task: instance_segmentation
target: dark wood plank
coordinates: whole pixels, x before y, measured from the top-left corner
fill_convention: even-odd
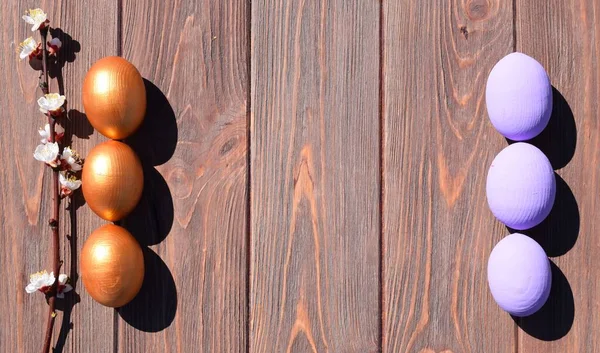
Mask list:
[[[375,1],[284,1],[267,0],[252,2],[251,173],[251,253],[250,352],[376,352],[379,348],[379,179],[379,3]]]
[[[145,166],[146,182],[145,195],[138,209],[122,223],[146,246],[152,246],[146,253],[147,277],[141,294],[131,304],[120,310],[118,352],[244,352],[247,340],[247,191],[248,49],[248,3],[244,1],[200,1],[124,0],[122,30],[123,56],[134,64],[148,81],[149,102],[145,125],[129,142],[139,153]]]
[[[441,0],[427,2],[383,1],[384,40],[383,233],[383,267],[384,303],[383,352],[513,352],[515,348],[515,326],[510,317],[499,309],[489,293],[487,282],[487,259],[494,244],[508,233],[497,223],[487,208],[485,189],[487,170],[494,156],[506,143],[490,124],[485,110],[484,95],[487,74],[496,61],[511,51],[513,43],[512,6],[509,1],[452,1]]]
[[[600,3],[590,0],[568,1],[529,2],[518,0],[516,4],[516,49],[535,58],[546,68],[555,90],[553,114],[547,130],[538,141],[558,171],[558,189],[554,208],[546,225],[533,234],[555,264],[553,278],[553,286],[548,304],[538,313],[519,321],[519,346],[521,352],[568,352],[599,351],[600,340],[597,334],[600,320],[596,314],[600,308],[600,286],[596,279],[600,274],[598,257],[600,246],[597,240],[600,197],[600,183],[598,179],[600,154],[599,144],[598,99],[600,92],[600,75],[598,71],[600,48],[597,39],[600,32]]]
[[[99,0],[87,0],[74,2],[60,1],[9,1],[0,4],[0,24],[3,29],[4,53],[0,70],[5,94],[0,95],[0,101],[6,109],[0,127],[0,144],[5,150],[2,162],[7,166],[0,175],[0,209],[3,215],[1,225],[4,236],[0,239],[1,259],[0,274],[4,280],[1,287],[4,313],[0,319],[0,352],[33,352],[41,349],[47,306],[41,294],[27,295],[24,290],[30,273],[50,268],[50,234],[47,223],[51,211],[50,190],[50,173],[30,156],[40,140],[36,129],[44,125],[44,119],[38,111],[36,100],[42,93],[37,87],[38,76],[25,61],[19,62],[17,56],[11,55],[20,41],[31,35],[31,30],[20,18],[27,8],[41,7],[48,12],[52,27],[59,28],[71,36],[59,35],[63,42],[63,59],[67,60],[62,71],[62,85],[54,78],[51,82],[51,91],[56,92],[63,89],[67,97],[70,121],[66,122],[68,139],[72,139],[72,146],[84,156],[96,144],[103,139],[96,134],[88,136],[93,132],[81,113],[81,85],[90,63],[101,57],[117,54],[117,8],[115,3],[106,4]],[[88,234],[103,222],[77,200],[76,213],[64,209],[61,213],[61,235],[75,235],[72,252],[67,238],[61,237],[64,265],[62,270],[74,279],[76,295],[68,296],[66,301],[59,303],[59,314],[53,342],[59,352],[109,352],[113,346],[113,312],[93,302],[77,279],[77,252]]]

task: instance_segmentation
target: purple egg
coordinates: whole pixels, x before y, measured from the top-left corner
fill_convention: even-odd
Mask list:
[[[502,309],[515,316],[522,317],[531,315],[540,309],[548,298],[551,289],[552,277],[550,263],[544,251],[539,244],[528,236],[518,233],[514,233],[504,238],[495,246],[490,255],[488,263],[488,282],[492,295],[497,303]]]
[[[530,139],[538,135],[547,125],[551,115],[553,102],[551,83],[547,74],[541,64],[534,59],[522,53],[515,52],[504,57],[494,66],[489,75],[486,88],[486,103],[489,117],[493,125],[498,132],[511,140],[522,141]]]
[[[512,229],[521,230],[532,228],[542,222],[548,215],[553,207],[556,191],[556,182],[554,172],[548,158],[536,147],[527,143],[519,142],[505,147],[493,160],[488,172],[486,190],[489,208],[497,219]]]

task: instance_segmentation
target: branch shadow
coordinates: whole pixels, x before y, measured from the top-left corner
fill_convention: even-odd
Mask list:
[[[94,132],[94,128],[93,128],[85,114],[75,109],[70,109],[67,114],[67,118],[69,123],[65,128],[65,135],[63,138],[66,143],[71,144],[74,135],[80,139],[89,139]]]
[[[56,299],[56,310],[63,312],[62,320],[56,343],[53,352],[58,353],[63,352],[68,336],[73,327],[71,317],[74,306],[80,302],[80,297],[76,290],[79,277],[77,266],[78,246],[77,211],[85,202],[81,192],[77,191],[68,199],[70,203],[67,208],[70,218],[70,234],[66,235],[70,252],[70,267],[68,270],[70,283],[73,288],[70,292],[66,293],[63,299]],[[76,58],[76,53],[80,52],[81,48],[80,43],[59,28],[50,28],[50,35],[47,39],[48,41],[55,37],[60,39],[62,43],[62,47],[57,56],[50,56],[48,59],[48,76],[57,80],[60,95],[65,95],[64,81],[62,70],[67,62],[73,62]],[[65,129],[65,133],[61,142],[62,146],[69,146],[72,142],[72,135],[88,138],[93,133],[93,129],[85,128],[87,120],[83,114],[83,117],[76,115],[72,109],[67,115],[67,121],[57,121]],[[35,61],[30,61],[35,70]],[[41,60],[38,61],[40,71],[41,69]],[[80,123],[83,118],[86,123]]]
[[[174,280],[170,271],[167,266],[155,252],[148,248],[143,248],[145,272],[143,284],[137,296],[129,303],[117,310],[122,319],[136,329],[146,332],[159,332],[170,326],[174,319],[177,309],[177,292]]]
[[[525,142],[529,143],[539,148],[548,158],[554,170],[561,169],[567,165],[573,157],[575,153],[577,141],[577,129],[573,113],[568,103],[562,94],[554,87],[552,87],[553,97],[553,110],[548,124],[544,130],[537,136]],[[509,144],[516,142],[506,139]]]
[[[53,38],[58,38],[62,41],[62,46],[55,57],[54,55],[48,57],[48,74],[51,79],[56,79],[58,84],[58,93],[65,96],[65,90],[63,73],[63,69],[67,63],[71,63],[75,61],[79,52],[81,51],[81,46],[79,42],[71,37],[71,35],[65,32],[60,28],[50,28],[47,40],[49,41]],[[85,114],[74,109],[68,110],[68,100],[64,106],[68,113],[66,114],[67,120],[60,119],[56,122],[65,129],[62,143],[66,146],[71,145],[73,135],[83,139],[88,139],[92,135],[94,131]],[[39,66],[32,60],[30,62],[32,66]],[[39,65],[41,71],[41,59]]]
[[[530,229],[518,231],[507,227],[510,233],[516,232],[528,235],[539,243],[549,257],[554,257],[566,254],[575,244],[579,236],[580,224],[580,217],[578,205],[575,197],[572,191],[568,185],[559,175],[555,173],[556,183],[556,195],[553,207],[547,218],[540,224]]]
[[[58,38],[62,43],[62,45],[56,56],[49,56],[48,71],[49,77],[57,80],[60,94],[64,94],[64,82],[62,71],[66,63],[69,63],[75,61],[77,55],[81,50],[81,46],[79,42],[75,40],[67,33],[60,28],[50,28],[48,40],[49,41],[53,38]]]
[[[62,44],[60,49],[56,55],[48,55],[48,74],[50,78],[57,78],[60,92],[64,92],[64,82],[62,76],[62,69],[66,63],[72,62],[76,60],[77,55],[81,50],[81,46],[79,42],[71,37],[71,35],[65,32],[60,27],[54,28],[51,27],[46,39],[48,43],[54,38],[58,38]],[[34,57],[29,60],[29,64],[32,69],[36,71],[43,71],[43,61],[41,57]]]
[[[52,353],[62,353],[69,333],[73,328],[73,323],[71,320],[71,316],[74,306],[80,302],[80,295],[76,292],[79,276],[77,268],[77,256],[78,252],[77,241],[77,208],[74,203],[80,201],[72,201],[68,208],[70,216],[70,220],[71,234],[66,236],[69,242],[70,254],[70,264],[69,275],[70,283],[73,288],[73,290],[65,294],[65,298],[56,300],[56,309],[63,312],[63,316],[57,340]]]
[[[545,305],[537,312],[527,317],[520,318],[516,317],[512,317],[516,324],[526,333],[535,338],[545,341],[552,341],[557,340],[567,335],[573,325],[575,313],[575,309],[573,293],[569,283],[562,271],[550,260],[552,275],[552,285],[549,297]]]

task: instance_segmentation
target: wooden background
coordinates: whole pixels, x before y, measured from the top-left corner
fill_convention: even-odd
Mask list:
[[[600,348],[600,264],[597,220],[600,215],[600,134],[597,116],[600,87],[600,3],[593,0],[431,0],[427,1],[389,0],[94,0],[66,1],[3,0],[0,4],[1,45],[0,192],[0,352],[38,352],[47,310],[41,294],[25,294],[29,274],[49,267],[49,172],[31,157],[43,120],[37,109],[37,73],[13,53],[20,41],[32,34],[20,17],[28,7],[44,8],[64,43],[61,59],[65,66],[53,75],[51,90],[66,92],[69,114],[67,137],[83,155],[104,139],[91,129],[81,103],[81,87],[86,70],[101,57],[119,54],[134,63],[145,78],[150,101],[143,129],[127,141],[137,150],[144,164],[147,187],[139,207],[123,223],[144,246],[147,273],[141,294],[126,307],[114,311],[92,301],[77,277],[78,254],[88,234],[102,224],[79,197],[61,212],[64,270],[75,282],[75,291],[62,300],[54,340],[57,352],[336,352],[411,352],[424,353],[493,352],[594,352]],[[487,288],[486,269],[490,249],[509,231],[495,220],[487,208],[484,186],[488,165],[507,143],[488,122],[483,91],[489,70],[501,57],[515,50],[532,55],[546,67],[554,87],[555,109],[548,129],[533,141],[546,152],[557,171],[558,198],[549,219],[528,233],[544,246],[553,263],[553,287],[549,303],[535,316],[515,320],[497,307]]]

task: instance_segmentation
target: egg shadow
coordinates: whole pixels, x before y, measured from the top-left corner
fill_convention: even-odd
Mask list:
[[[140,128],[131,136],[124,140],[134,150],[141,160],[144,172],[144,189],[140,201],[132,213],[118,223],[129,230],[142,246],[156,245],[164,240],[172,228],[174,216],[173,200],[168,186],[162,175],[153,167],[167,162],[173,156],[177,144],[178,130],[174,111],[164,94],[149,80],[144,79],[147,98],[147,105],[145,118]]]
[[[163,177],[154,167],[166,163],[173,155],[177,146],[178,130],[174,111],[164,94],[149,80],[144,79],[147,102],[146,112],[143,123],[135,133],[123,141],[131,147],[139,157],[144,171],[144,188],[140,201],[134,210],[117,224],[129,230],[143,247],[145,270],[143,285],[137,296],[130,303],[117,310],[122,319],[136,329],[146,332],[159,332],[170,326],[176,314],[177,308],[177,291],[173,277],[168,267],[157,254],[146,246],[158,244],[167,237],[173,225],[174,215],[173,199],[168,185]]]
[[[157,166],[166,163],[173,155],[177,146],[178,131],[176,119],[174,111],[168,100],[158,87],[148,80],[144,78],[147,100],[147,105],[145,117],[139,129],[131,136],[123,141],[129,145],[134,149],[142,161],[147,163],[153,166]]]
[[[163,241],[169,233],[172,227],[174,219],[174,211],[173,200],[168,185],[160,173],[150,165],[143,163],[144,175],[144,187],[141,199],[135,209],[127,216],[119,222],[119,225],[127,229],[138,241],[143,246],[156,245]]]
[[[562,271],[550,260],[552,275],[552,284],[548,300],[540,310],[529,316],[521,318],[517,317],[512,317],[516,324],[526,333],[535,338],[545,341],[552,341],[557,340],[567,335],[571,328],[574,321],[575,309],[573,293],[569,283]]]
[[[553,207],[547,218],[540,224],[528,230],[517,230],[507,227],[510,233],[516,232],[528,235],[539,243],[549,257],[554,257],[564,255],[574,246],[579,236],[580,224],[580,217],[578,205],[575,197],[572,191],[568,185],[559,175],[555,173],[556,185],[556,195]]]
[[[119,316],[126,322],[133,327],[141,331],[148,332],[159,332],[170,326],[175,317],[178,303],[176,286],[171,273],[167,266],[159,256],[149,248],[143,247],[145,272],[143,283],[140,291],[134,299],[123,307],[117,309]]]
[[[554,87],[552,87],[553,97],[553,108],[551,116],[547,126],[540,134],[532,139],[525,141],[539,148],[548,158],[554,170],[561,169],[567,165],[573,157],[575,153],[577,141],[577,129],[573,113],[568,103],[562,94]],[[509,139],[505,139],[510,144],[516,142]]]

